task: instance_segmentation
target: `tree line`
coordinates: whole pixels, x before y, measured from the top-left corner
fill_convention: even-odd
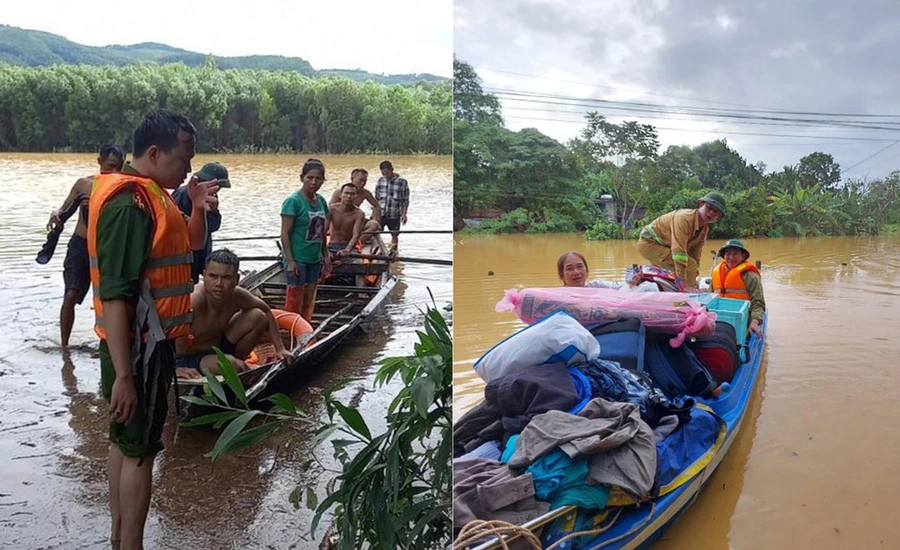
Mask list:
[[[22,67],[0,64],[0,151],[95,151],[103,143],[116,143],[130,150],[133,128],[146,113],[160,107],[169,107],[186,115],[198,127],[198,151],[204,152],[402,153],[450,154],[452,145],[451,84],[443,83],[408,86],[358,82],[337,76],[312,79],[295,72],[235,69],[219,70],[213,60],[201,67],[189,67],[183,64],[122,66],[57,65],[46,67]]]
[[[750,164],[722,139],[695,146],[671,146],[661,152],[656,128],[633,121],[614,124],[595,112],[586,114],[584,129],[565,145],[530,127],[516,132],[505,129],[496,97],[483,92],[477,73],[467,63],[454,59],[454,218],[456,230],[464,226],[463,219],[488,210],[502,211],[504,215],[467,230],[491,233],[524,232],[583,232],[586,239],[635,238],[642,226],[671,209],[695,207],[697,198],[712,190],[723,193],[728,202],[728,213],[710,229],[712,238],[762,236],[871,235],[900,229],[900,170],[878,180],[842,179],[841,167],[828,153],[814,152],[779,170],[769,172],[763,163]],[[599,207],[599,198],[609,196],[617,208],[614,222]]]

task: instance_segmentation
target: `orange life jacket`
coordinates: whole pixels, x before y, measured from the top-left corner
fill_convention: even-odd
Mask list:
[[[136,204],[140,204],[150,212],[154,226],[150,251],[143,275],[149,284],[151,297],[166,338],[172,339],[189,334],[192,319],[191,294],[194,285],[191,276],[192,253],[188,229],[181,212],[169,194],[151,179],[139,175],[122,173],[99,174],[94,180],[89,206],[90,212],[88,223],[88,249],[90,260],[90,276],[93,289],[93,302],[96,316],[95,331],[101,339],[106,339],[102,302],[99,297],[100,272],[97,257],[97,225],[103,208],[110,199],[127,185],[132,184]]]
[[[746,271],[751,271],[759,274],[759,270],[750,261],[745,261],[732,269],[727,269],[726,262],[722,261],[713,272],[712,283],[713,292],[722,297],[746,300],[750,300],[750,295],[747,290],[741,275]]]

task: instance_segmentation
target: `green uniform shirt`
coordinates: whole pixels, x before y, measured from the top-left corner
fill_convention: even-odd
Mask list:
[[[670,248],[677,275],[682,278],[686,285],[694,285],[694,280],[687,280],[687,276],[690,257],[699,265],[703,249],[710,227],[701,223],[698,209],[682,209],[669,212],[660,216],[650,224],[642,229],[640,237]]]
[[[152,239],[153,221],[150,210],[144,210],[135,203],[133,188],[126,186],[108,200],[101,212],[97,224],[97,256],[100,278],[97,295],[100,300],[123,299],[135,304],[140,293],[140,283],[145,263],[149,257]],[[151,418],[147,413],[148,408],[139,389],[139,406],[134,418],[128,426],[118,424],[114,419],[110,420],[109,440],[118,445],[124,455],[132,457],[147,457],[162,449],[161,436],[167,412],[167,395],[174,373],[174,344],[170,341],[159,343],[149,362],[147,377],[154,371],[160,372],[156,403]],[[101,340],[99,347],[101,371],[101,389],[105,398],[109,401],[116,374],[106,340]],[[129,164],[124,164],[123,173],[141,175]],[[145,441],[143,435],[149,429],[149,440]]]
[[[315,194],[316,204],[311,205],[299,190],[288,196],[283,203],[281,211],[281,216],[289,216],[294,218],[294,223],[290,236],[290,245],[294,261],[315,264],[323,261],[322,245],[326,234],[325,222],[328,211],[328,204],[320,194]]]
[[[766,307],[761,279],[760,275],[751,271],[745,271],[740,275],[750,296],[750,320],[756,319],[761,324]]]
[[[149,256],[153,229],[153,220],[149,210],[143,210],[135,204],[133,190],[128,185],[109,199],[100,214],[97,227],[97,256],[100,275],[98,294],[100,300],[126,299],[135,300],[139,294],[139,283],[143,268]],[[128,163],[124,165],[122,172],[139,175]]]

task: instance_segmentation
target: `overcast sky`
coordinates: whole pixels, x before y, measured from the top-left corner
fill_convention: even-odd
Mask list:
[[[589,98],[658,104],[723,109],[722,114],[743,114],[736,110],[765,109],[849,114],[838,120],[864,120],[866,124],[893,127],[900,121],[900,73],[897,58],[900,47],[900,2],[889,0],[854,3],[841,0],[810,1],[758,0],[623,0],[564,2],[532,0],[456,0],[454,4],[454,50],[457,56],[475,67],[487,89],[532,92],[572,98]],[[756,118],[737,124],[724,116],[702,118],[692,114],[636,114],[632,111],[628,118],[660,127],[659,133],[663,148],[672,144],[696,144],[723,137],[749,162],[765,161],[769,171],[777,170],[816,150],[832,154],[846,172],[845,177],[880,177],[900,167],[900,143],[851,168],[900,138],[900,130],[864,130],[842,127],[781,126]],[[532,126],[561,141],[574,137],[584,125],[578,122],[590,108],[536,103],[532,96],[528,101],[503,101],[505,121],[511,130]],[[896,115],[894,119],[851,116],[861,114]],[[762,115],[766,116],[821,119],[814,115]],[[626,119],[615,114],[607,118],[616,123]],[[789,134],[797,137],[739,134]],[[600,108],[601,114],[623,113]],[[558,104],[572,100],[555,98]]]
[[[0,23],[59,34],[78,43],[95,46],[157,42],[193,51],[224,56],[266,54],[303,57],[315,68],[363,69],[375,73],[428,73],[452,77],[452,0],[383,0],[271,1],[155,0],[147,3],[82,0],[31,0],[26,2],[4,1],[0,14]]]

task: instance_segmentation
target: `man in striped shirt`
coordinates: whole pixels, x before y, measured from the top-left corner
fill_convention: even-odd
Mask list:
[[[704,245],[711,225],[725,213],[725,199],[720,193],[710,192],[698,201],[699,207],[695,209],[682,209],[669,212],[661,216],[642,229],[638,243],[638,252],[653,265],[663,268],[673,270],[688,288],[696,288],[696,281],[699,271],[699,265]]]
[[[391,250],[397,249],[400,224],[407,224],[407,211],[409,203],[409,189],[407,181],[395,173],[391,162],[386,160],[379,165],[382,176],[377,182],[375,196],[380,206],[381,212],[381,230],[386,226],[391,232],[392,237]]]

